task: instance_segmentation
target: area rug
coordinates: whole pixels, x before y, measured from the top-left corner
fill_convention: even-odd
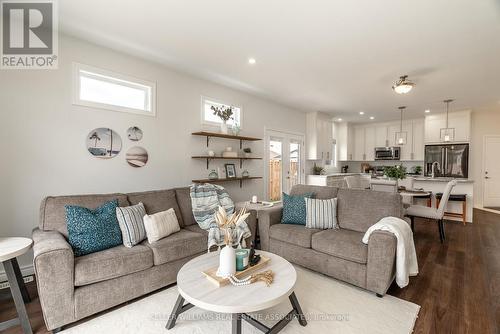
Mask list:
[[[388,295],[378,299],[374,294],[309,270],[296,266],[298,278],[295,291],[309,324],[303,328],[295,318],[280,333],[347,333],[351,334],[364,333],[412,333],[420,306]],[[165,326],[178,294],[175,286],[119,308],[62,331],[67,334],[121,333],[170,333],[175,334],[196,333],[231,333],[231,322],[229,316],[205,311],[195,307],[180,315],[173,330],[166,330]],[[253,315],[268,326],[276,323],[279,316],[285,314],[291,310],[289,302]],[[260,331],[243,321],[242,334],[260,334]]]

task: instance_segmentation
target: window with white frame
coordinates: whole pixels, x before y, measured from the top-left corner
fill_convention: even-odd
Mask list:
[[[151,82],[104,70],[81,64],[74,63],[73,74],[74,85],[73,92],[73,104],[90,107],[155,116],[156,112],[156,105],[155,101],[156,89],[156,84]]]
[[[223,122],[218,116],[214,115],[214,111],[212,110],[212,106],[217,107],[233,107],[233,114],[232,119],[228,120],[227,124],[231,126],[235,124],[242,126],[241,119],[242,108],[237,106],[236,106],[209,98],[205,97],[202,97],[202,121],[206,124],[219,125]]]

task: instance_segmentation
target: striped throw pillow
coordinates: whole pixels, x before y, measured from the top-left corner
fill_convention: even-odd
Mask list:
[[[142,202],[135,205],[126,207],[116,207],[116,214],[122,234],[123,244],[127,247],[132,247],[137,244],[146,239],[146,232],[143,220],[143,218],[146,214],[144,206]]]
[[[305,198],[306,206],[306,228],[323,229],[338,229],[337,214],[337,198],[327,199],[326,200],[318,199]]]

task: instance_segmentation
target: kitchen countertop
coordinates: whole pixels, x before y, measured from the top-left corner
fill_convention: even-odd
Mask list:
[[[434,178],[428,177],[418,177],[414,178],[415,181],[434,182],[448,182],[452,180],[454,178],[442,177],[438,177]],[[471,179],[464,179],[456,178],[457,182],[460,183],[472,183],[475,182]]]
[[[310,176],[326,178],[327,177],[344,176],[361,175],[364,173],[328,173],[330,174],[318,175],[307,175],[309,178]]]

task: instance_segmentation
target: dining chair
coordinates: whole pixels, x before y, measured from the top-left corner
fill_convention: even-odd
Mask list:
[[[346,181],[347,188],[352,189],[362,189],[360,180],[361,180],[359,176],[347,176],[343,179]]]
[[[372,183],[371,186],[371,190],[375,191],[388,192],[393,193],[397,193],[397,182],[395,181],[391,181],[393,182],[377,183]]]
[[[437,221],[441,244],[446,240],[443,219],[446,207],[451,193],[457,182],[456,180],[452,180],[447,183],[440,202],[438,208],[434,208],[420,205],[411,205],[406,211],[406,216],[410,218],[411,222],[411,227],[414,231],[414,218],[417,217],[432,219]]]

